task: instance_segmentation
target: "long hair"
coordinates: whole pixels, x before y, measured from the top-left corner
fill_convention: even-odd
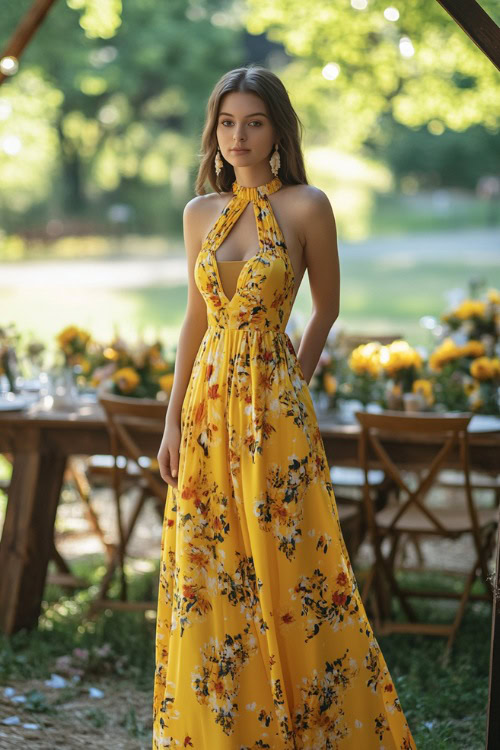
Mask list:
[[[265,103],[279,143],[280,165],[278,175],[283,184],[308,184],[301,149],[301,141],[303,126],[292,105],[286,88],[278,76],[263,66],[252,64],[232,70],[223,75],[216,84],[208,100],[206,110],[206,118],[201,141],[201,160],[195,184],[196,194],[205,195],[205,184],[207,180],[217,193],[231,191],[235,176],[234,168],[222,155],[223,167],[217,176],[214,162],[217,149],[216,129],[221,100],[224,95],[231,92],[251,92],[260,97]]]

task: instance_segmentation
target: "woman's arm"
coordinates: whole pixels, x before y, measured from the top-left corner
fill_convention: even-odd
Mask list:
[[[207,312],[206,303],[195,283],[194,276],[194,266],[201,247],[202,230],[205,225],[206,200],[204,196],[197,196],[188,202],[184,208],[183,219],[184,242],[187,256],[188,276],[188,297],[185,318],[180,331],[175,362],[174,379],[166,416],[166,424],[180,426],[180,417],[182,405],[195,357],[207,327]]]
[[[323,191],[309,185],[307,191],[308,195],[301,203],[300,212],[304,249],[312,297],[313,307],[312,314],[304,330],[297,355],[305,380],[309,383],[315,370],[328,335],[339,314],[340,298],[340,274],[335,217],[329,199]]]

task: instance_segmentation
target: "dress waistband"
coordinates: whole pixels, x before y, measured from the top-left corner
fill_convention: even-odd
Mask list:
[[[248,326],[242,327],[213,323],[209,323],[207,328],[210,328],[222,330],[226,330],[242,332],[257,332],[262,334],[273,333],[274,335],[279,334],[287,336],[286,332],[279,327],[274,328],[272,327],[261,328],[257,326]]]

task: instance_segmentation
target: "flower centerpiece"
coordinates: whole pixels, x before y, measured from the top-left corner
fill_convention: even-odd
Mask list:
[[[482,391],[483,395],[481,399],[477,398],[480,387],[480,381],[477,375],[482,371],[473,364],[479,359],[489,361],[485,354],[485,346],[480,340],[470,340],[463,344],[459,344],[453,337],[446,337],[430,355],[429,360],[429,368],[437,401],[443,408],[454,411],[466,411],[470,409],[487,413],[498,413],[498,406],[492,409],[493,396],[491,392],[495,387],[495,366],[483,369],[489,375],[483,382]],[[487,401],[489,411],[483,409]]]
[[[321,405],[321,397],[323,397],[325,407],[329,409],[335,409],[339,395],[338,384],[341,374],[342,360],[339,356],[338,349],[333,340],[328,339],[321,354],[312,378],[309,387],[318,404]]]
[[[500,335],[500,291],[494,288],[489,288],[484,299],[478,299],[466,298],[455,308],[441,315],[441,319],[446,327],[445,337],[456,331],[460,331],[467,339],[479,341],[484,345],[487,355],[492,356]]]
[[[17,391],[16,380],[18,373],[18,363],[17,348],[19,343],[20,335],[13,323],[0,328],[0,376],[5,375],[8,383],[9,390],[15,394]]]
[[[160,400],[168,399],[173,384],[174,360],[165,357],[162,344],[158,339],[152,345],[140,340],[134,345],[128,345],[121,336],[116,336],[111,343],[103,348],[102,355],[103,361],[101,365],[93,371],[91,382],[96,388],[106,381],[110,386],[111,392],[117,395],[138,398],[150,398]]]
[[[404,394],[418,394],[418,390],[413,389],[414,382],[420,378],[423,364],[422,355],[406,341],[398,338],[387,345],[381,347],[379,351],[380,367],[386,379],[385,401],[384,406],[393,409],[401,409],[404,405]]]
[[[470,365],[470,373],[474,380],[473,384],[469,388],[468,392],[470,407],[473,411],[480,411],[489,414],[500,414],[500,405],[498,396],[500,387],[500,357],[491,357],[481,356],[473,360]]]
[[[59,346],[59,350],[63,357],[65,366],[73,368],[76,365],[80,366],[84,372],[90,370],[90,365],[86,356],[91,338],[90,333],[74,325],[69,325],[57,334],[56,340]]]
[[[364,407],[371,402],[380,402],[382,395],[382,384],[380,378],[381,371],[380,352],[382,347],[379,342],[373,341],[358,346],[352,351],[348,359],[349,370],[344,381],[340,387],[340,392],[344,398],[359,400]]]

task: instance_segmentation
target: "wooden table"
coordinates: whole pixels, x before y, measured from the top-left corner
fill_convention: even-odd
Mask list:
[[[0,547],[0,629],[9,635],[23,628],[37,627],[48,564],[52,548],[54,524],[67,460],[70,455],[110,454],[110,448],[104,413],[99,404],[83,403],[70,412],[44,411],[38,403],[22,412],[0,412],[0,453],[11,453],[14,457],[12,480],[8,492],[7,510]],[[317,415],[329,465],[357,466],[358,424],[336,424],[334,413]],[[471,432],[471,468],[494,472],[500,469],[500,422],[496,432]],[[421,440],[396,445],[395,459],[428,465],[437,448]],[[135,437],[146,455],[155,456],[159,448],[158,436],[140,432]],[[458,466],[458,456],[450,456],[449,467]]]

